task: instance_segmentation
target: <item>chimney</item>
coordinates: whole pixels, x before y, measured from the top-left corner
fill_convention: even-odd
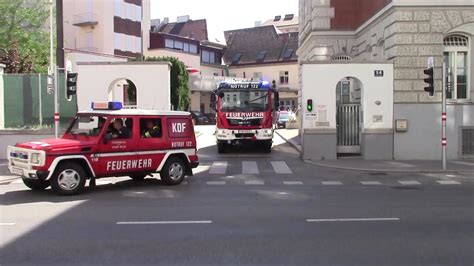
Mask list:
[[[256,21],[255,23],[255,27],[258,27],[262,26],[262,21]]]
[[[177,19],[177,23],[182,23],[186,22],[190,20],[190,16],[188,15],[184,15],[186,16],[178,16]]]
[[[167,17],[166,16],[163,20],[163,25],[165,25],[169,23],[169,18]]]

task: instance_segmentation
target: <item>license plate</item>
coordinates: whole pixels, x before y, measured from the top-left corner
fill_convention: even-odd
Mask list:
[[[17,168],[12,168],[11,171],[12,174],[14,174],[18,175],[23,176],[24,172],[23,173],[23,169]]]
[[[250,134],[255,132],[252,130],[239,130],[238,133],[243,134]]]

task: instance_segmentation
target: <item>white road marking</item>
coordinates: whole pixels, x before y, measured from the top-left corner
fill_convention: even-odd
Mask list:
[[[251,180],[249,181],[245,181],[245,185],[264,185],[264,182],[263,181]]]
[[[397,181],[402,185],[421,185],[421,183],[417,181],[405,181],[401,180],[403,181]]]
[[[461,183],[457,181],[451,180],[440,180],[436,181],[436,182],[442,185],[460,185]]]
[[[359,182],[363,185],[381,185],[381,182],[377,181],[361,181]]]
[[[225,185],[226,183],[226,181],[207,181],[207,183],[206,181],[207,185]]]
[[[305,220],[308,222],[356,222],[375,221],[400,221],[400,218],[342,218],[338,219],[309,219]]]
[[[117,222],[116,225],[160,225],[179,224],[210,224],[213,222],[211,221],[127,221],[123,222]]]
[[[303,185],[303,182],[301,181],[283,181],[283,184],[286,185]]]
[[[209,172],[211,174],[225,174],[227,169],[227,162],[225,161],[216,161],[215,163],[214,161]]]
[[[245,174],[259,174],[258,165],[257,167],[257,162],[253,161],[243,161],[242,164],[242,173]]]
[[[461,165],[474,166],[474,163],[467,162],[461,161],[452,161],[453,163]]]
[[[275,173],[280,174],[292,174],[292,172],[291,170],[286,163],[287,162],[281,161],[272,161],[271,163],[273,168],[275,172]]]
[[[343,183],[339,181],[322,181],[322,185],[334,186],[335,185],[343,185]]]
[[[15,223],[0,223],[0,226],[11,226],[15,225]]]
[[[6,166],[8,164],[0,164],[0,166]]]

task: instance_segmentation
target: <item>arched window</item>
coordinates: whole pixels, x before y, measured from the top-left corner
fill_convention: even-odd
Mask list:
[[[453,85],[451,89],[447,94],[447,99],[455,99],[464,100],[468,99],[469,77],[469,67],[470,63],[469,56],[469,39],[465,36],[457,34],[445,36],[443,44],[444,44],[444,61],[448,69],[452,74]]]

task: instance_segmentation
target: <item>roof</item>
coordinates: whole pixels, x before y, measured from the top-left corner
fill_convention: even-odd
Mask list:
[[[189,116],[190,114],[189,112],[175,111],[166,111],[152,110],[130,109],[124,109],[120,110],[86,110],[78,112],[78,114],[86,114],[103,115],[124,116],[122,115],[137,116]]]
[[[177,22],[165,24],[160,27],[158,31],[159,32],[186,37],[202,41],[208,40],[208,36],[207,25],[206,19],[202,19],[198,20],[189,20],[185,22]]]
[[[259,27],[227,31],[225,33],[227,44],[227,49],[224,55],[224,61],[229,65],[234,66],[250,64],[259,64],[283,62],[293,61],[297,61],[296,51],[298,47],[298,32],[284,33],[279,33],[273,24],[272,26],[263,26]]]
[[[271,25],[275,26],[278,28],[284,28],[294,26],[298,27],[299,25],[299,18],[295,16],[291,18],[293,19],[287,20],[286,20],[283,18],[277,21],[274,20],[276,19],[270,19],[266,21],[262,24],[262,26],[266,26]]]

